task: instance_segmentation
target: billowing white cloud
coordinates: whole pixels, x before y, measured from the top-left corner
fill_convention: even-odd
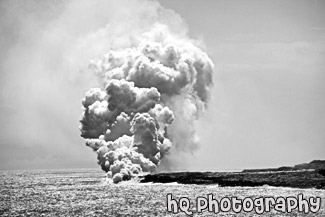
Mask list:
[[[186,37],[177,35],[169,30],[168,26],[161,24],[155,24],[150,31],[139,35],[143,38],[128,48],[111,50],[99,61],[91,60],[91,67],[99,78],[103,90],[96,88],[90,89],[83,100],[84,111],[81,123],[82,137],[86,138],[86,144],[98,153],[98,162],[101,166],[116,183],[123,180],[127,180],[140,173],[154,171],[159,165],[163,157],[167,155],[173,146],[180,151],[192,151],[197,147],[198,137],[195,132],[194,123],[204,109],[208,99],[209,90],[212,84],[213,63],[209,57]]]

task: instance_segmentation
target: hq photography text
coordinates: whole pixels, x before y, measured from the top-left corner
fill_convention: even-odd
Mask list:
[[[195,203],[186,197],[181,197],[178,199],[174,198],[172,194],[168,193],[166,197],[167,201],[166,204],[168,212],[175,214],[182,212],[188,215],[192,215],[194,213],[210,212],[216,214],[222,212],[232,212],[236,213],[245,212],[254,212],[257,214],[262,214],[274,210],[281,213],[291,213],[294,211],[305,214],[310,213],[316,213],[320,210],[321,204],[321,197],[313,197],[305,198],[302,194],[298,194],[297,197],[292,196],[288,197],[259,197],[255,198],[249,197],[242,198],[232,197],[224,197],[219,200],[214,198],[213,194],[209,194],[205,197],[201,196],[195,199]]]

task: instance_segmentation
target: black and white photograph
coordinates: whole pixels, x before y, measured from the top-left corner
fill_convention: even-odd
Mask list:
[[[226,216],[325,216],[325,0],[76,0],[0,0],[0,216]]]

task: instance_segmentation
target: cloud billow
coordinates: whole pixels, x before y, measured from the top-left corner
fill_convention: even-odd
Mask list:
[[[197,149],[198,137],[195,132],[194,123],[206,106],[210,89],[212,85],[213,64],[210,58],[187,37],[181,37],[172,33],[166,25],[160,24],[155,24],[150,31],[143,33],[139,39],[131,46],[127,48],[111,50],[106,53],[102,59],[96,61],[92,60],[90,66],[99,79],[101,87],[88,90],[82,102],[84,110],[80,125],[81,136],[85,138],[87,146],[91,147],[98,155],[98,162],[102,169],[112,178],[114,183],[130,179],[140,173],[155,171],[160,164],[163,157],[169,154],[171,147],[183,151]]]

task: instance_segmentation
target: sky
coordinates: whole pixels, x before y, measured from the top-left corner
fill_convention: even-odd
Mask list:
[[[175,31],[187,32],[213,60],[215,67],[210,102],[205,112],[195,125],[200,139],[199,149],[186,155],[186,159],[174,168],[180,170],[205,171],[209,170],[220,171],[272,167],[302,163],[317,159],[325,159],[325,61],[325,2],[316,0],[268,1],[171,0],[151,1],[30,1],[0,1],[0,148],[0,169],[97,168],[96,155],[85,145],[78,128],[82,111],[81,102],[85,92],[91,87],[96,86],[97,81],[88,67],[89,59],[102,57],[107,50],[122,47],[127,47],[130,33],[137,34],[157,21],[166,23]]]

